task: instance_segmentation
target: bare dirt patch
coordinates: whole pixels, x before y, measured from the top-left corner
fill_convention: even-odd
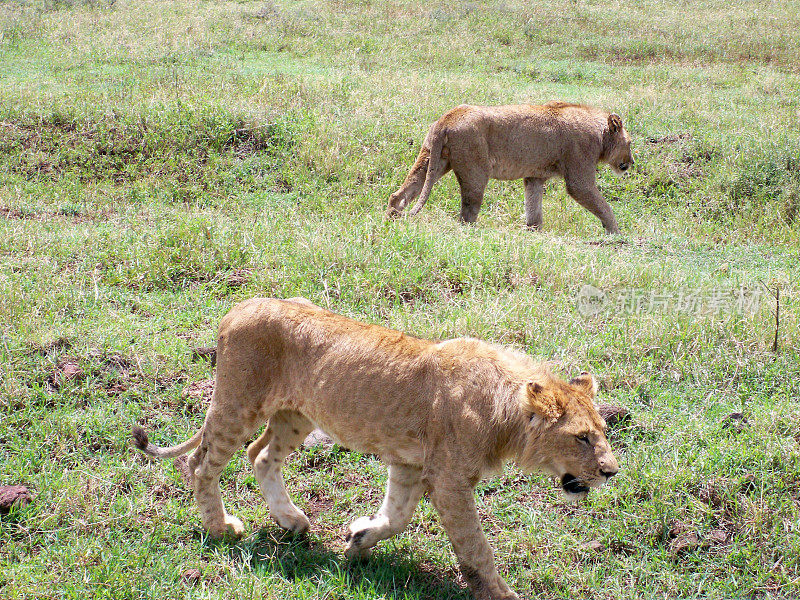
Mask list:
[[[306,500],[304,511],[311,520],[315,520],[322,513],[330,511],[334,505],[334,501],[330,496],[323,492],[315,489],[314,491],[310,492]]]
[[[0,157],[7,157],[11,171],[29,179],[56,179],[67,174],[82,182],[105,181],[121,184],[152,176],[165,176],[178,183],[196,185],[203,189],[219,188],[223,179],[217,169],[207,169],[215,163],[212,155],[238,161],[260,153],[272,155],[282,154],[292,146],[292,132],[278,123],[250,124],[232,115],[226,118],[189,111],[177,112],[154,120],[139,116],[110,114],[94,119],[79,119],[69,115],[23,117],[13,122],[0,122]]]
[[[86,375],[79,363],[77,358],[70,356],[60,360],[47,380],[46,385],[54,390],[59,390],[69,382],[77,383],[83,381]]]
[[[725,417],[722,421],[720,425],[722,429],[727,429],[735,432],[736,433],[741,433],[746,428],[749,423],[748,420],[744,414],[740,412],[733,412]]]
[[[93,215],[84,214],[74,209],[67,208],[56,211],[46,211],[42,210],[30,211],[23,211],[6,207],[0,207],[0,218],[31,221],[40,221],[44,222],[57,220],[76,224],[93,222],[96,220],[106,218],[112,214],[108,211],[101,214]]]
[[[209,403],[213,395],[215,381],[214,377],[200,381],[190,383],[183,392],[183,397],[202,401],[205,403]]]
[[[29,504],[33,499],[31,492],[26,486],[18,485],[0,486],[0,514],[7,514],[15,507],[21,508]]]
[[[603,404],[598,406],[598,411],[601,416],[605,420],[607,425],[611,430],[619,426],[623,426],[631,423],[630,411],[626,408],[622,406],[610,404]]]

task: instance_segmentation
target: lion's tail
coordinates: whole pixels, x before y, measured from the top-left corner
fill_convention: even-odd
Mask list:
[[[427,171],[424,185],[419,198],[410,212],[410,215],[415,215],[422,210],[429,197],[434,184],[444,173],[447,167],[446,161],[442,159],[442,151],[447,141],[447,128],[435,126],[431,142],[431,147]]]
[[[184,455],[199,445],[202,437],[203,426],[189,439],[178,445],[163,448],[152,444],[149,440],[148,434],[141,427],[135,426],[132,429],[132,434],[134,445],[146,454],[158,458],[173,458]]]

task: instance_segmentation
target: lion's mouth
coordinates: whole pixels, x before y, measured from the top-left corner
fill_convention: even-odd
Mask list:
[[[581,494],[589,492],[590,488],[582,483],[579,479],[568,473],[562,477],[561,482],[562,488],[567,492],[571,494]]]

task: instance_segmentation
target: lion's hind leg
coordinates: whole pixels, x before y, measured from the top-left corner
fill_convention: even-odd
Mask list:
[[[370,517],[361,517],[350,524],[346,539],[348,544],[344,553],[350,558],[366,557],[377,542],[397,534],[406,528],[423,493],[423,484],[421,480],[422,468],[408,465],[391,465],[389,468],[388,483],[385,497],[381,506],[377,513]]]
[[[254,428],[252,424],[240,419],[240,415],[232,415],[216,408],[213,401],[204,424],[202,439],[198,448],[191,456],[188,464],[195,496],[204,526],[211,536],[218,537],[228,534],[239,535],[243,534],[243,525],[239,519],[225,512],[220,492],[219,481],[222,471],[238,448],[248,439]]]
[[[306,516],[291,500],[287,492],[281,472],[281,467],[286,456],[296,449],[314,427],[308,419],[296,411],[280,410],[271,416],[262,435],[248,447],[248,454],[263,495],[268,505],[272,517],[282,528],[301,534],[309,529],[311,523]]]

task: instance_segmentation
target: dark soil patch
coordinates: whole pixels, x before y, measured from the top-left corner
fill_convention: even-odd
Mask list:
[[[687,142],[693,139],[692,133],[687,132],[682,132],[684,133],[670,134],[658,137],[650,137],[645,140],[646,144],[654,145],[671,144]]]
[[[190,185],[202,190],[220,187],[224,181],[224,169],[206,167],[219,165],[219,161],[238,161],[256,155],[276,158],[285,156],[294,144],[294,132],[289,119],[260,124],[248,122],[234,115],[185,110],[177,110],[171,113],[153,116],[108,114],[100,118],[79,118],[71,115],[21,116],[13,122],[0,122],[0,159],[7,161],[12,171],[28,179],[56,179],[66,174],[83,182],[102,181],[123,184],[151,176],[164,177],[177,183],[179,191]]]
[[[202,579],[202,574],[200,570],[196,568],[192,568],[187,570],[182,573],[181,578],[184,581],[192,585],[198,584]]]
[[[248,283],[252,277],[253,271],[252,269],[243,268],[241,269],[236,269],[230,272],[219,274],[212,279],[211,282],[221,281],[223,285],[230,289],[237,289],[242,287]]]
[[[632,243],[628,240],[623,238],[613,239],[607,239],[604,238],[602,239],[585,241],[586,245],[592,246],[613,247],[618,247],[630,245]]]
[[[198,400],[204,403],[210,402],[213,394],[215,382],[214,377],[200,381],[190,383],[183,392],[183,397],[191,399]]]
[[[730,430],[736,433],[740,433],[745,429],[748,424],[748,420],[744,414],[740,412],[733,412],[723,419],[720,425],[722,429]]]
[[[676,556],[700,549],[709,549],[716,546],[721,546],[727,544],[732,534],[727,530],[720,528],[713,529],[703,534],[696,530],[689,524],[679,520],[673,522],[668,532],[668,544],[670,552]]]
[[[34,346],[28,353],[29,357],[37,354],[46,355],[51,353],[56,354],[60,354],[62,351],[71,349],[73,346],[72,341],[65,337],[58,337],[58,338],[42,345],[43,346]]]
[[[60,389],[69,382],[79,383],[85,379],[85,374],[79,363],[77,358],[73,357],[66,357],[59,361],[53,372],[46,381],[47,386],[55,390]]]
[[[697,549],[701,544],[700,539],[695,531],[687,531],[676,535],[670,540],[669,548],[672,553],[678,555]]]
[[[66,208],[58,211],[21,211],[4,207],[0,207],[0,217],[4,217],[7,219],[12,219],[42,221],[51,221],[56,220],[67,221],[74,224],[92,222],[99,217],[106,217],[111,213],[105,213],[101,215],[92,216],[82,213],[77,209]]]
[[[194,363],[201,360],[206,360],[210,363],[212,367],[216,365],[216,357],[217,359],[216,347],[197,347],[192,350],[191,359]]]
[[[619,426],[623,426],[631,423],[630,411],[626,408],[618,405],[606,404],[598,405],[598,412],[605,421],[609,429],[613,429]]]

